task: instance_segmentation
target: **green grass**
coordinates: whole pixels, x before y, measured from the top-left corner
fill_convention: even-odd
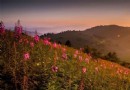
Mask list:
[[[39,40],[41,41],[36,42],[35,43],[34,38],[24,34],[21,35],[19,39],[14,37],[14,32],[8,31],[5,32],[7,33],[0,35],[0,77],[1,75],[0,84],[0,89],[9,90],[15,90],[13,89],[20,90],[27,90],[25,89],[32,90],[82,90],[130,90],[130,70],[119,65],[118,64],[99,59],[95,60],[94,61],[91,57],[79,50],[78,51],[77,57],[74,57],[75,52],[78,50],[57,44],[56,48],[55,48],[53,43],[52,42],[49,46],[44,44],[42,39]],[[25,60],[24,55],[25,53],[29,53],[30,56],[29,59]],[[55,66],[58,67],[58,70],[54,72],[51,68]],[[34,42],[34,47],[30,47],[30,42]],[[63,58],[63,54],[67,54],[67,59]],[[86,68],[86,72],[81,71],[84,68]],[[86,57],[89,61],[89,63],[85,61]],[[78,57],[82,57],[82,59],[80,58]]]

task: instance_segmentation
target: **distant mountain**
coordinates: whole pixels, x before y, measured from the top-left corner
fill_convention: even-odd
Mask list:
[[[59,42],[64,43],[68,40],[70,40],[70,41],[72,45],[72,47],[78,48],[87,46],[87,45],[97,49],[101,52],[105,54],[109,52],[116,52],[119,58],[123,61],[125,61],[130,62],[130,27],[124,27],[116,25],[102,25],[100,26],[92,27],[92,28],[84,30],[85,31],[69,31],[63,32],[56,34],[48,34],[45,36],[52,38],[53,41],[58,41],[56,42],[61,41]]]

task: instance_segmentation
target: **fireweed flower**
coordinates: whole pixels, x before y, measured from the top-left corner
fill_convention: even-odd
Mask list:
[[[57,72],[58,71],[58,67],[56,66],[52,66],[51,68],[53,72]]]
[[[15,32],[17,35],[21,35],[22,31],[22,26],[15,26]]]
[[[74,58],[77,58],[77,54],[74,54]]]
[[[16,37],[21,35],[22,33],[22,27],[20,23],[20,21],[19,19],[15,25],[15,35]]]
[[[2,21],[0,23],[0,34],[6,33],[5,32],[5,27]]]
[[[122,69],[118,68],[117,70],[117,74],[120,74],[124,71]]]
[[[123,73],[126,75],[130,74],[129,73],[127,70]]]
[[[24,56],[24,60],[28,60],[30,57],[29,53],[25,53]]]
[[[86,63],[89,63],[89,59],[87,57],[85,60]]]
[[[112,69],[114,66],[112,63],[111,65]]]
[[[77,51],[76,49],[75,54],[79,54],[78,49]]]
[[[50,45],[50,41],[49,40],[51,39],[45,38],[44,37],[43,42],[45,45]]]
[[[39,36],[37,35],[34,36],[34,41],[37,42],[39,41]]]
[[[88,55],[89,59],[93,58],[92,57],[90,53]]]
[[[95,71],[98,72],[98,67],[95,67]]]
[[[55,43],[53,43],[53,47],[56,48],[57,46],[57,44]]]
[[[85,48],[80,48],[80,51],[83,51],[84,49]]]
[[[27,45],[29,43],[28,39],[24,39],[24,41]]]
[[[86,69],[87,71],[86,67],[83,67],[82,69],[82,73],[86,73]]]
[[[74,54],[74,58],[77,58],[77,56],[79,53],[77,49]]]
[[[81,62],[83,60],[82,56],[79,56],[79,61]]]
[[[44,39],[43,42],[45,45],[48,45],[48,40],[46,39]]]
[[[63,59],[67,59],[67,54],[65,53],[63,53],[62,56]]]
[[[33,47],[34,47],[34,43],[32,42],[30,42],[30,46]]]
[[[62,48],[62,51],[65,52],[66,52],[66,48]]]
[[[21,39],[20,38],[19,43],[22,43],[23,40]]]
[[[58,44],[58,47],[61,48],[61,44]]]

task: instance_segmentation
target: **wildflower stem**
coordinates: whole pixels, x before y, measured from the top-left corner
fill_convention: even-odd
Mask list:
[[[15,89],[17,90],[17,84],[16,71],[16,45],[14,41],[14,66],[13,73],[15,85]]]

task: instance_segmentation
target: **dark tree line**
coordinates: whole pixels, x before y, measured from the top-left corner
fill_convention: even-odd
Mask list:
[[[84,52],[88,54],[91,54],[94,59],[100,58],[114,62],[119,62],[119,58],[117,56],[116,52],[109,52],[106,54],[105,55],[98,51],[97,49],[89,47],[90,46],[86,46],[84,49]]]

